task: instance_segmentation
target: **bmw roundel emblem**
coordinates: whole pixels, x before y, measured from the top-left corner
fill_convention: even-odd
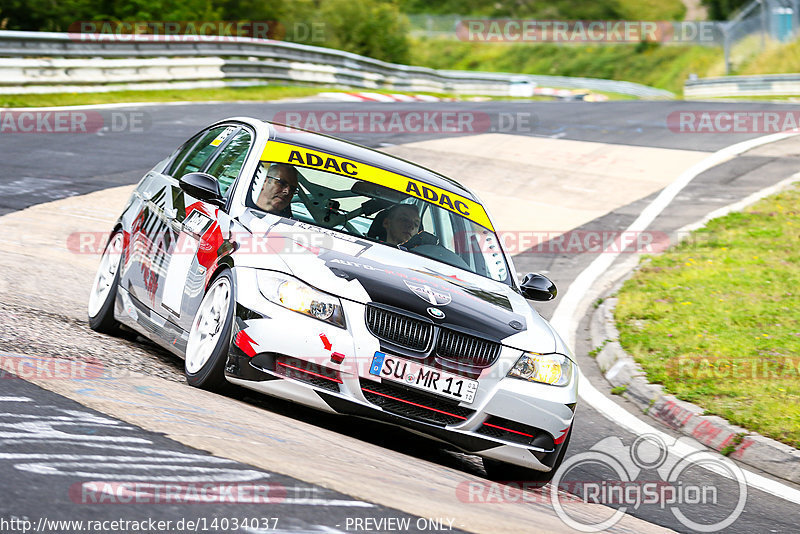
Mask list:
[[[445,316],[444,311],[443,313],[440,309],[433,307],[428,307],[427,310],[429,314],[433,317],[437,319],[443,319]]]

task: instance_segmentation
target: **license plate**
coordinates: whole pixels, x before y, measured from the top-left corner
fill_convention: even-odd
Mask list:
[[[401,382],[407,385],[456,400],[468,403],[472,403],[478,387],[478,381],[465,378],[428,366],[377,351],[374,356],[370,370],[370,374],[392,381]]]

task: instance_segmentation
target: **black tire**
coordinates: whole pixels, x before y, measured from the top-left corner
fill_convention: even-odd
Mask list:
[[[233,275],[228,268],[219,273],[209,285],[194,317],[187,345],[185,365],[185,375],[188,383],[192,386],[207,390],[216,391],[224,389],[227,385],[224,370],[227,360],[231,337],[235,304],[235,293]],[[216,329],[219,334],[207,359],[197,369],[190,369],[190,350],[193,350],[193,336],[203,336],[199,332],[199,324],[204,307],[208,300],[213,298],[212,293],[217,290],[218,284],[227,284],[228,292],[227,309],[224,315],[224,322]],[[193,362],[197,366],[197,359]]]
[[[115,335],[120,333],[120,324],[114,317],[114,308],[117,295],[117,288],[119,284],[121,261],[122,256],[121,253],[116,263],[115,272],[112,283],[101,304],[93,316],[92,311],[93,304],[99,304],[92,301],[97,298],[95,294],[101,281],[100,280],[101,272],[108,267],[107,256],[115,253],[110,247],[119,245],[119,252],[121,252],[121,245],[122,231],[116,231],[110,236],[105,248],[92,286],[89,304],[88,317],[90,328],[98,332],[102,333]]]
[[[552,469],[546,472],[520,467],[515,465],[492,459],[486,458],[482,458],[483,465],[489,479],[497,481],[516,482],[531,482],[540,484],[543,486],[551,481],[556,472],[563,462],[570,440],[572,432],[571,427],[567,436],[559,452]]]

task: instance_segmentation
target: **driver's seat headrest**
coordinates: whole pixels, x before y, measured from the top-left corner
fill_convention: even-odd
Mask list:
[[[379,241],[386,241],[387,235],[386,229],[384,228],[383,223],[389,212],[395,207],[399,205],[395,203],[395,205],[381,211],[376,215],[365,237],[381,240]],[[418,231],[423,232],[424,228],[421,220]]]
[[[387,215],[390,208],[381,211],[376,215],[367,232],[366,237],[383,241],[385,241],[387,237],[386,229],[384,228],[383,223]]]

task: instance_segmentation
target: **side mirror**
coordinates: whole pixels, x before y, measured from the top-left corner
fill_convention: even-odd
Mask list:
[[[223,206],[225,202],[223,198],[218,180],[210,174],[199,172],[193,172],[185,175],[178,181],[181,189],[190,195],[200,200],[219,206]]]
[[[557,293],[557,289],[554,283],[544,275],[536,273],[528,273],[523,279],[520,287],[522,291],[522,295],[527,299],[539,301],[549,301],[555,299]]]

